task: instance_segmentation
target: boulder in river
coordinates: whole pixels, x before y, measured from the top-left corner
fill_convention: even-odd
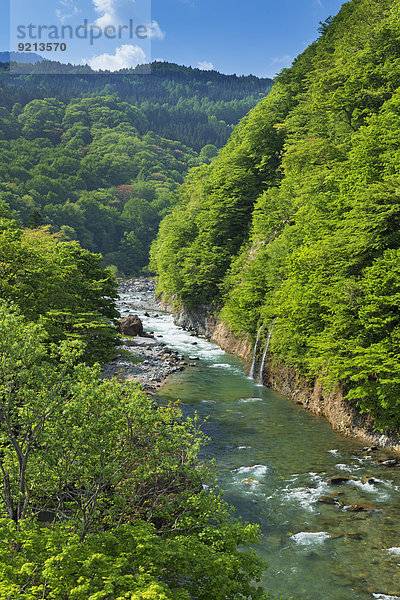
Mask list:
[[[359,541],[363,539],[363,535],[360,533],[350,533],[346,534],[346,536],[347,538],[353,540],[357,540]]]
[[[336,500],[334,497],[330,496],[321,496],[318,500],[319,503],[330,504],[336,504]]]
[[[257,479],[250,477],[249,477],[242,480],[241,479],[241,483],[249,485],[259,484],[260,483]]]
[[[130,315],[119,320],[121,331],[123,335],[144,337],[143,336],[144,333],[142,321],[140,319],[137,315]]]
[[[374,478],[366,475],[362,477],[362,479],[363,483],[372,484],[376,484],[377,482]]]
[[[328,484],[333,485],[337,485],[348,482],[353,480],[353,478],[345,476],[334,476],[327,480]]]
[[[354,504],[347,507],[347,511],[354,512],[375,511],[380,511],[384,510],[381,507],[364,503],[356,503],[358,504]]]

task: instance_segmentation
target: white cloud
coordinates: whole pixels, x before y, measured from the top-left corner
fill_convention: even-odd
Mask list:
[[[205,70],[205,71],[214,69],[214,67],[213,63],[206,61],[199,61],[198,64],[198,68],[201,70]]]
[[[95,11],[101,15],[96,19],[95,23],[98,27],[105,28],[108,26],[117,26],[121,24],[124,19],[121,17],[121,9],[124,9],[130,3],[134,4],[136,0],[92,0]]]
[[[94,7],[96,11],[97,12],[106,14],[107,13],[115,13],[116,9],[116,1],[114,0],[92,0],[93,2]]]
[[[115,1],[116,0],[93,0],[93,5],[94,3],[95,9],[99,12],[107,12],[114,9]]]
[[[92,0],[95,11],[100,15],[95,21],[95,25],[103,29],[109,26],[117,26],[123,24],[127,20],[123,16],[127,9],[129,4],[134,4],[136,0]],[[147,30],[147,37],[150,39],[164,39],[165,35],[157,21],[153,20],[145,26]],[[73,0],[64,0],[68,2]]]
[[[105,14],[97,19],[96,19],[94,24],[104,30],[106,27],[113,26],[115,27],[119,25],[119,21],[117,17],[114,13],[105,13]]]
[[[103,13],[94,23],[99,27],[104,28],[111,25],[117,25],[118,21],[116,13],[115,0],[93,0],[94,8],[97,13]]]
[[[161,29],[158,22],[154,20],[153,20],[146,26],[147,30],[147,34],[148,38],[155,39],[160,39],[160,40],[164,39],[166,34]]]
[[[62,7],[56,10],[56,15],[60,20],[63,24],[67,19],[71,18],[76,15],[79,11],[73,0],[60,0],[58,4]]]
[[[105,53],[100,55],[94,56],[89,59],[83,59],[81,63],[88,64],[93,70],[104,70],[115,71],[126,68],[133,68],[140,64],[147,63],[146,55],[142,49],[138,46],[126,44],[116,48],[115,55]]]

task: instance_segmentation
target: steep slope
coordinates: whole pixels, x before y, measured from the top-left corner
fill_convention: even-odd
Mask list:
[[[54,97],[67,104],[73,99],[91,96],[113,95],[124,101],[137,106],[147,117],[150,129],[162,137],[179,141],[199,151],[208,143],[220,147],[225,144],[235,125],[252,108],[270,91],[273,81],[252,76],[225,75],[215,71],[204,71],[171,63],[153,62],[149,73],[147,64],[144,75],[143,67],[111,73],[106,72],[96,73],[88,66],[67,65],[47,60],[45,65],[25,66],[29,74],[23,75],[11,73],[0,75],[0,103],[10,110],[15,102],[24,105],[33,100]],[[43,74],[45,66],[48,73]]]
[[[189,168],[201,162],[196,152],[179,142],[165,139],[150,131],[147,119],[139,109],[112,96],[97,96],[92,98],[75,99],[66,104],[54,98],[36,99],[22,107],[16,103],[11,111],[0,106],[0,206],[5,205],[22,224],[35,227],[41,224],[50,225],[53,231],[61,231],[67,239],[78,240],[87,250],[103,253],[106,265],[113,265],[122,273],[137,273],[148,264],[149,246],[155,235],[161,219],[170,207],[173,194],[182,182]]]
[[[269,348],[276,363],[284,363],[311,382],[318,377],[327,391],[340,381],[349,401],[374,417],[375,427],[400,429],[399,393],[400,287],[400,206],[399,202],[400,90],[400,2],[384,0],[354,0],[343,5],[339,14],[322,25],[320,38],[296,60],[291,68],[282,72],[269,97],[244,118],[213,165],[193,172],[182,188],[181,198],[173,214],[163,222],[151,255],[159,276],[159,291],[188,307],[211,304],[233,331],[254,341],[261,326],[261,348],[274,324]]]
[[[62,231],[68,239],[77,240],[87,249],[103,254],[105,261],[114,271],[125,275],[138,274],[148,266],[150,242],[154,239],[161,220],[174,202],[174,194],[191,166],[210,163],[233,130],[235,124],[269,91],[272,81],[251,76],[244,77],[226,76],[214,71],[207,72],[167,63],[154,63],[149,74],[140,74],[140,69],[112,74],[91,72],[90,67],[77,67],[46,61],[47,75],[38,73],[29,75],[7,74],[0,75],[0,205],[6,205],[23,225],[36,226],[47,223],[55,231]]]

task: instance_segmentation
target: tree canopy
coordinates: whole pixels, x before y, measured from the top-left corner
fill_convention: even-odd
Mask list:
[[[292,67],[281,72],[270,95],[244,118],[212,165],[191,173],[180,191],[175,209],[163,222],[152,250],[153,265],[159,276],[159,291],[188,306],[211,303],[233,330],[254,340],[261,323],[266,331],[275,322],[270,346],[276,361],[284,361],[311,378],[322,377],[326,386],[341,380],[350,400],[373,416],[377,428],[400,428],[399,396],[398,304],[399,196],[399,64],[399,3],[387,0],[354,0],[344,4],[338,15],[323,25],[320,38],[295,60]]]
[[[269,91],[272,82],[254,77],[225,76],[215,72],[208,73],[174,65],[154,63],[149,76],[133,72],[110,75],[85,75],[85,67],[82,74],[54,75],[50,79],[45,75],[6,75],[0,81],[0,202],[5,203],[24,226],[50,225],[53,231],[61,231],[66,239],[77,240],[87,249],[103,255],[104,263],[123,275],[140,274],[148,265],[149,246],[156,234],[160,222],[174,204],[176,191],[191,167],[211,163],[239,120]]]
[[[117,331],[113,323],[119,315],[115,306],[117,296],[116,283],[111,272],[103,268],[101,255],[95,254],[81,248],[77,242],[67,242],[59,235],[49,233],[48,228],[23,229],[14,221],[5,217],[0,220],[0,300],[11,302],[18,307],[29,320],[35,322],[40,320],[46,328],[49,342],[58,342],[64,339],[78,340],[84,343],[86,361],[93,362],[108,357],[113,350],[117,339]]]
[[[2,486],[0,497],[0,599],[31,600],[39,597],[51,600],[116,600],[120,599],[177,600],[214,598],[218,600],[265,599],[266,595],[258,585],[263,566],[253,551],[245,548],[258,540],[257,527],[234,520],[223,500],[205,484],[213,484],[209,467],[199,465],[198,452],[205,439],[196,420],[184,419],[177,406],[158,407],[135,383],[119,383],[116,379],[101,381],[99,367],[91,368],[78,362],[83,350],[81,342],[66,340],[48,349],[46,330],[39,323],[28,323],[15,308],[2,301],[0,305],[0,479]]]

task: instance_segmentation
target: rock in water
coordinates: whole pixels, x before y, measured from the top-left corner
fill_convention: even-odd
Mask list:
[[[377,483],[375,479],[372,477],[366,475],[362,477],[362,478],[363,483],[372,484],[370,485]]]
[[[347,510],[351,512],[355,512],[374,511],[380,511],[384,510],[381,507],[364,503],[357,503],[359,504],[354,504],[347,507]]]
[[[346,534],[346,537],[353,540],[361,540],[363,539],[363,535],[360,533],[350,533]]]
[[[331,485],[336,485],[344,483],[353,480],[353,478],[345,476],[335,476],[328,479],[327,483]]]
[[[120,324],[121,331],[123,335],[143,337],[143,325],[141,319],[136,315],[130,315],[126,317],[119,320]]]
[[[321,503],[330,504],[336,504],[336,500],[334,497],[330,496],[321,496],[317,501]]]
[[[259,484],[260,483],[257,479],[250,477],[249,477],[242,480],[241,483],[249,485],[255,484]]]
[[[387,466],[394,466],[398,464],[398,463],[397,459],[391,459],[389,460],[385,460],[381,462],[382,465]]]

